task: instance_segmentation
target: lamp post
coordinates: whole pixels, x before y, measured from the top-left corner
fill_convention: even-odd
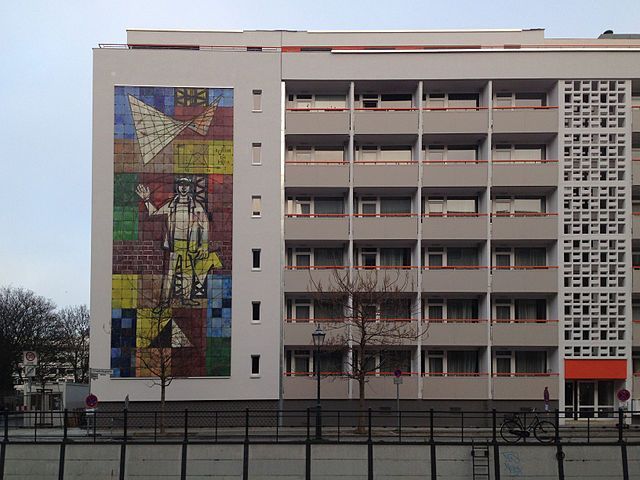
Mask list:
[[[318,440],[322,438],[321,413],[320,396],[320,349],[324,342],[324,340],[326,335],[318,323],[316,330],[312,334],[313,342],[316,348],[315,351],[315,357],[314,364],[316,373],[317,383],[316,414],[315,436]]]

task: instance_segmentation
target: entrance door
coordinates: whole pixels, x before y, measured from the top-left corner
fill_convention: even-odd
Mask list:
[[[579,417],[582,418],[593,417],[595,412],[596,402],[596,382],[592,381],[577,381],[577,404]]]

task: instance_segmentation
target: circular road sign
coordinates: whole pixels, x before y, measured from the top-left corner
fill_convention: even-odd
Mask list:
[[[36,358],[36,353],[32,351],[29,351],[25,352],[25,359],[30,362],[33,362]]]
[[[402,375],[402,371],[400,369],[396,369],[394,372],[394,375],[396,378],[400,378]]]
[[[85,403],[88,408],[94,408],[97,406],[98,402],[98,398],[94,394],[90,394],[85,398]]]
[[[631,395],[628,389],[622,389],[617,392],[617,397],[620,402],[624,402],[628,401]]]

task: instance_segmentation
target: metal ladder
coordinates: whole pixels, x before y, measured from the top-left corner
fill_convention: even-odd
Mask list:
[[[477,444],[473,443],[471,452],[473,469],[473,480],[490,480],[489,453],[489,448],[487,444]]]

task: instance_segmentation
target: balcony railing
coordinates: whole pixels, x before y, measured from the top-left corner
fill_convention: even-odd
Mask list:
[[[332,213],[324,214],[318,213],[304,214],[292,213],[285,214],[285,218],[334,218],[338,217],[340,218],[349,216],[349,214]]]
[[[447,159],[445,160],[423,160],[422,163],[428,165],[454,165],[475,164],[486,164],[490,162],[488,160],[484,160],[456,159]]]
[[[488,110],[489,107],[485,106],[478,106],[472,107],[471,105],[467,107],[423,107],[422,110],[425,111],[479,111]]]
[[[349,268],[348,266],[342,265],[330,265],[324,266],[320,265],[306,266],[294,266],[286,265],[284,268],[287,270],[336,270]]]
[[[489,267],[480,265],[458,265],[456,266],[422,266],[421,268],[425,270],[470,270],[485,269]]]
[[[542,165],[554,163],[558,163],[558,159],[511,159],[505,160],[501,159],[497,160],[495,159],[491,162],[502,165],[516,165],[521,164],[534,165],[538,164]]]
[[[418,213],[404,212],[402,213],[354,213],[353,216],[360,218],[375,218],[396,217],[417,217]]]
[[[553,265],[535,266],[515,265],[510,266],[490,266],[491,270],[539,270],[556,269],[559,267]]]
[[[492,109],[495,110],[552,110],[557,109],[560,107],[553,105],[549,106],[493,106]]]
[[[408,265],[378,265],[374,266],[354,265],[353,268],[357,270],[407,270],[420,268],[418,266]]]
[[[548,377],[559,376],[559,373],[555,372],[510,372],[508,373],[492,373],[492,377],[508,378],[511,377]]]
[[[288,160],[284,162],[287,165],[346,165],[350,163],[349,161],[339,160],[307,160],[303,161],[299,160]]]
[[[424,377],[488,377],[488,373],[484,372],[423,372],[422,375]]]
[[[490,323],[497,324],[530,324],[535,323],[539,324],[558,323],[558,319],[492,319]]]
[[[424,318],[421,320],[425,323],[432,323],[443,324],[450,323],[457,324],[464,323],[462,324],[471,323],[475,324],[478,323],[484,323],[488,321],[487,319],[475,318]]]
[[[558,216],[558,212],[495,212],[490,214],[493,217],[508,217],[512,218],[531,217],[545,217]]]
[[[479,217],[486,216],[486,213],[474,212],[445,212],[441,213],[423,213],[421,217],[442,218],[449,218],[470,217]]]

